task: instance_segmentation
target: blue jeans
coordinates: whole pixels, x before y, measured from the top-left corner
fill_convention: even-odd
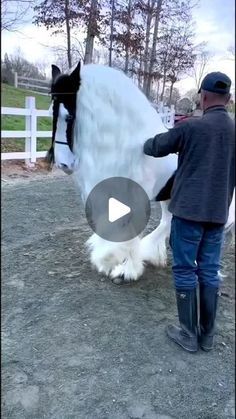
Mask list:
[[[170,244],[173,255],[173,261],[172,270],[176,289],[185,290],[196,288],[198,282],[207,286],[219,288],[219,278],[218,273],[220,266],[221,251],[224,237],[224,225],[209,223],[202,223],[188,220],[173,216],[171,226]]]

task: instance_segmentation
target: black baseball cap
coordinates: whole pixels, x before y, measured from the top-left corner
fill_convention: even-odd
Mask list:
[[[201,86],[198,92],[199,94],[201,91],[201,89],[211,92],[221,94],[226,94],[230,92],[231,82],[230,78],[225,74],[220,72],[214,72],[207,74],[202,81]]]

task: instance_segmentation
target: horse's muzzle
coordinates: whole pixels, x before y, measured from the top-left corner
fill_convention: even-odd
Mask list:
[[[68,167],[68,166],[64,164],[60,164],[59,163],[58,168],[62,169],[64,173],[68,174],[66,175],[71,175],[73,172],[73,170]]]

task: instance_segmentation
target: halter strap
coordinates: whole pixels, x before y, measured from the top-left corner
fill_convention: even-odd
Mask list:
[[[57,125],[57,121],[59,114],[59,109],[60,103],[63,103],[65,107],[65,103],[61,102],[56,98],[54,98],[53,101],[53,130],[52,137],[51,146],[47,154],[46,158],[51,168],[54,163],[55,163],[55,159],[54,148],[55,143],[65,145],[67,145],[73,154],[73,136],[75,117],[75,113],[72,109],[72,111],[67,117],[67,129],[66,127],[67,142],[56,141],[55,138],[56,131]]]
[[[66,142],[67,143],[59,141],[56,141],[54,142],[58,144],[67,145],[69,148],[69,144]]]

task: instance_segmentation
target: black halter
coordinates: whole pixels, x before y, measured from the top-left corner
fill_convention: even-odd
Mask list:
[[[73,93],[56,94],[54,93],[52,94],[53,106],[53,122],[52,139],[51,146],[47,154],[46,159],[51,166],[55,162],[55,158],[54,147],[55,143],[60,144],[67,145],[73,153],[73,141],[74,133],[75,113],[75,109],[76,95]],[[63,104],[66,109],[68,110],[69,114],[66,118],[67,127],[66,132],[66,136],[67,142],[55,141],[55,138],[59,113],[60,104]],[[64,96],[68,94],[72,96],[69,98]]]
[[[67,127],[66,128],[66,142],[63,144],[69,147],[72,153],[73,151],[73,147],[74,127],[76,111],[76,101],[77,93],[79,89],[80,85],[80,61],[75,69],[69,74],[65,74],[63,75],[58,67],[52,64],[52,76],[51,93],[53,104],[53,121],[52,140],[50,149],[47,155],[47,159],[50,165],[51,165],[55,162],[54,149],[57,126],[57,120],[58,122],[60,104],[63,104],[68,113],[66,120]]]

